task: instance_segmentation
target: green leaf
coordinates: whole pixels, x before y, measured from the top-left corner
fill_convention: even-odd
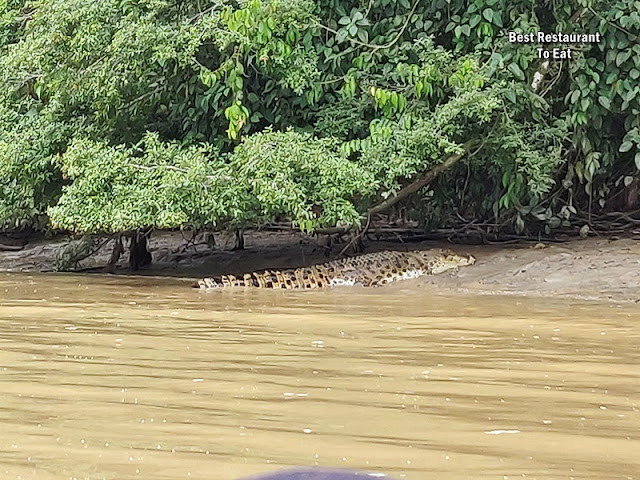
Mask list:
[[[640,170],[640,151],[636,153],[634,158],[635,164],[637,169]]]
[[[208,70],[201,70],[199,77],[201,82],[206,86],[208,87],[212,87],[215,83],[217,79],[214,73]]]
[[[494,12],[493,17],[493,23],[500,27],[502,27],[503,26],[502,17],[500,13],[501,12]]]
[[[581,99],[581,107],[583,111],[587,111],[590,105],[591,105],[591,101],[589,97],[586,97]]]
[[[515,104],[516,104],[516,95],[514,91],[510,90],[505,90],[504,95],[508,100]]]
[[[491,8],[487,8],[485,9],[484,9],[482,14],[485,19],[489,22],[493,22],[494,12]]]
[[[423,82],[419,80],[418,80],[415,85],[415,88],[417,97],[420,97],[423,89]]]
[[[521,69],[515,62],[513,62],[508,66],[508,70],[519,80],[524,80],[525,78],[524,72]]]
[[[554,216],[549,219],[549,224],[550,228],[556,228],[560,226],[561,224],[561,219],[555,216]]]
[[[616,57],[616,66],[619,66],[623,64],[629,57],[631,52],[627,51],[619,51]]]
[[[598,99],[599,103],[605,108],[609,110],[610,110],[610,100],[609,98],[604,96],[600,96]]]
[[[633,147],[633,143],[630,141],[625,141],[624,143],[623,141],[619,148],[619,152],[623,153],[626,152],[630,151]]]
[[[637,91],[629,89],[631,90],[628,90],[626,96],[624,97],[627,102],[631,102],[636,96],[636,92]]]
[[[395,110],[396,109],[397,111],[398,105],[398,95],[396,92],[392,92],[391,95],[391,102]]]
[[[571,95],[571,100],[569,101],[573,104],[577,102],[581,95],[581,94],[580,90],[574,90]]]

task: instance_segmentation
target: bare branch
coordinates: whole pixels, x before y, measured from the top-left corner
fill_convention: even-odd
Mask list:
[[[462,145],[463,152],[450,155],[445,159],[443,163],[437,165],[426,172],[413,182],[400,190],[398,194],[372,207],[368,210],[368,214],[370,215],[384,211],[410,195],[414,193],[431,182],[441,173],[448,169],[456,163],[475,146],[479,143],[477,140],[469,140]]]

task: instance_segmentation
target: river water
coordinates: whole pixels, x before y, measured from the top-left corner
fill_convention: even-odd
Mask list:
[[[1,274],[0,279],[0,479],[232,479],[295,465],[316,465],[361,469],[401,479],[640,479],[640,314],[637,306],[499,297],[437,296],[409,281],[379,289],[343,288],[319,291],[235,291],[202,293],[175,279]]]

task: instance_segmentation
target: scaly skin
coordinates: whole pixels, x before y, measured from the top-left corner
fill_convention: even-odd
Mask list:
[[[394,251],[386,251],[345,258],[313,266],[294,269],[253,272],[241,276],[225,275],[213,278],[206,278],[198,280],[198,287],[205,289],[213,288],[236,287],[281,288],[285,289],[300,288],[321,288],[330,286],[347,285],[377,286],[400,280],[441,273],[450,270],[456,270],[460,267],[475,264],[474,256],[462,256],[447,250],[435,250],[402,252]]]

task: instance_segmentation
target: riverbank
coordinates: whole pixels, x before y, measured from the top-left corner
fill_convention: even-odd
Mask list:
[[[458,273],[426,277],[383,287],[391,291],[415,289],[416,293],[434,291],[445,294],[460,293],[488,295],[514,295],[559,297],[622,302],[640,302],[640,235],[624,237],[577,239],[559,243],[475,246],[425,242],[405,244],[386,242],[376,242],[368,245],[367,252],[389,249],[423,249],[445,247],[460,253],[474,255],[478,260],[473,267],[462,268]],[[232,239],[221,235],[217,237],[218,249],[213,250],[200,241],[185,248],[185,239],[180,232],[158,232],[150,239],[150,248],[154,259],[152,267],[136,274],[177,277],[185,280],[185,287],[199,276],[229,273],[235,274],[268,268],[288,268],[325,262],[337,254],[342,247],[334,247],[330,253],[316,237],[286,232],[249,232],[245,237],[245,250],[231,251]],[[55,263],[56,255],[70,241],[67,237],[30,243],[20,250],[0,251],[0,271],[27,272],[50,270]],[[83,261],[80,266],[87,271],[99,274],[111,255],[110,248],[103,248],[94,256]],[[129,275],[124,255],[114,273]]]

